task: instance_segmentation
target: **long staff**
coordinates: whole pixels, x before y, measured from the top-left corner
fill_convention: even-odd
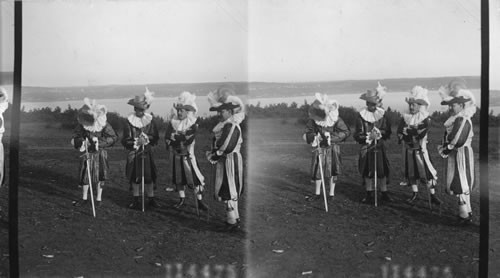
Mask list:
[[[325,207],[325,211],[328,212],[328,206],[326,197],[326,193],[324,181],[323,168],[321,158],[321,150],[319,142],[318,143],[317,151],[318,153],[318,167],[320,171],[321,181],[323,193]],[[318,134],[318,138],[320,136],[319,132]]]
[[[145,210],[144,197],[144,186],[145,182],[144,173],[144,145],[142,145],[141,162],[141,171],[142,177],[141,175],[142,193],[142,212],[146,211]]]
[[[378,204],[377,201],[377,181],[378,177],[377,168],[377,140],[375,137],[374,142],[374,180],[375,198],[375,206],[376,208]]]
[[[96,217],[95,207],[94,202],[93,195],[92,182],[92,178],[90,170],[90,162],[89,162],[91,158],[89,152],[88,153],[88,148],[89,142],[87,137],[85,140],[85,150],[87,169],[88,176],[89,182],[90,193],[92,209],[94,218]]]

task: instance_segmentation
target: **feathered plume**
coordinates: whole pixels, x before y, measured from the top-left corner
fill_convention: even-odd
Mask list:
[[[149,105],[151,105],[151,104],[154,99],[154,92],[149,91],[148,87],[146,87],[146,91],[144,93],[145,102]]]
[[[382,98],[386,95],[387,87],[383,86],[382,86],[380,82],[378,82],[378,85],[376,89],[375,89],[377,93],[377,95],[379,98],[380,99],[384,99]]]

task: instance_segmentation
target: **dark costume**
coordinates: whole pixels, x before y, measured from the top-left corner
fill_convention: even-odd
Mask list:
[[[96,184],[107,180],[109,169],[107,148],[113,146],[118,139],[118,136],[109,123],[108,123],[99,131],[90,131],[80,124],[75,129],[73,133],[74,147],[79,150],[86,138],[89,141],[90,145],[88,149],[90,160],[89,160],[92,179],[92,184]],[[79,180],[79,185],[89,185],[86,156],[83,156],[80,163]],[[93,138],[97,138],[97,143],[95,142]]]
[[[133,114],[129,114],[127,124],[124,128],[122,140],[122,144],[129,152],[127,156],[126,169],[126,176],[130,183],[140,184],[142,181],[142,162],[144,159],[144,182],[148,184],[151,183],[156,183],[157,177],[157,170],[154,162],[152,146],[156,145],[159,139],[159,135],[158,130],[155,124],[152,120],[152,115],[146,113],[143,118],[139,118]],[[149,140],[149,144],[144,146],[144,152],[135,144],[136,140],[143,132]]]
[[[370,114],[375,114],[366,110],[362,110],[356,120],[355,129],[353,136],[354,138],[361,146],[358,163],[358,170],[363,178],[374,178],[375,172],[375,152],[376,150],[377,163],[377,178],[388,178],[390,171],[389,163],[384,145],[384,141],[390,138],[391,132],[391,125],[388,119],[385,115],[385,111],[378,107],[376,112],[378,116],[370,116]],[[381,138],[377,141],[377,145],[375,145],[375,140],[367,142],[368,133],[370,133],[375,126],[381,132]]]

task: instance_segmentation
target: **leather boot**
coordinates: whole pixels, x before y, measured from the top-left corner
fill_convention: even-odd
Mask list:
[[[186,198],[180,198],[178,203],[174,205],[175,208],[179,208],[184,205],[185,199]]]
[[[409,204],[413,204],[416,200],[418,196],[418,192],[413,192],[412,196],[408,199],[406,200]]]

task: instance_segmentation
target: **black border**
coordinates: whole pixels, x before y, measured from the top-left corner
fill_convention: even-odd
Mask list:
[[[18,194],[19,172],[19,142],[20,120],[20,110],[22,87],[22,1],[14,1],[14,60],[13,91],[12,118],[9,157],[10,161],[9,174],[9,277],[19,277],[19,258],[18,235]],[[480,174],[480,237],[479,255],[480,259],[479,264],[479,277],[488,277],[489,251],[489,198],[488,161],[489,113],[489,42],[489,0],[481,0],[481,98],[479,152]]]
[[[22,79],[22,1],[15,1],[14,10],[14,63],[13,86],[13,99],[11,119],[10,155],[9,180],[9,277],[19,277],[19,258],[18,235],[18,194],[19,172],[19,142],[20,120],[20,110],[22,86],[21,77]]]
[[[480,220],[479,267],[479,277],[488,277],[489,249],[489,195],[488,162],[489,114],[489,35],[489,0],[482,0],[481,3],[481,97],[480,124],[479,153],[480,173],[479,177],[480,201]]]

